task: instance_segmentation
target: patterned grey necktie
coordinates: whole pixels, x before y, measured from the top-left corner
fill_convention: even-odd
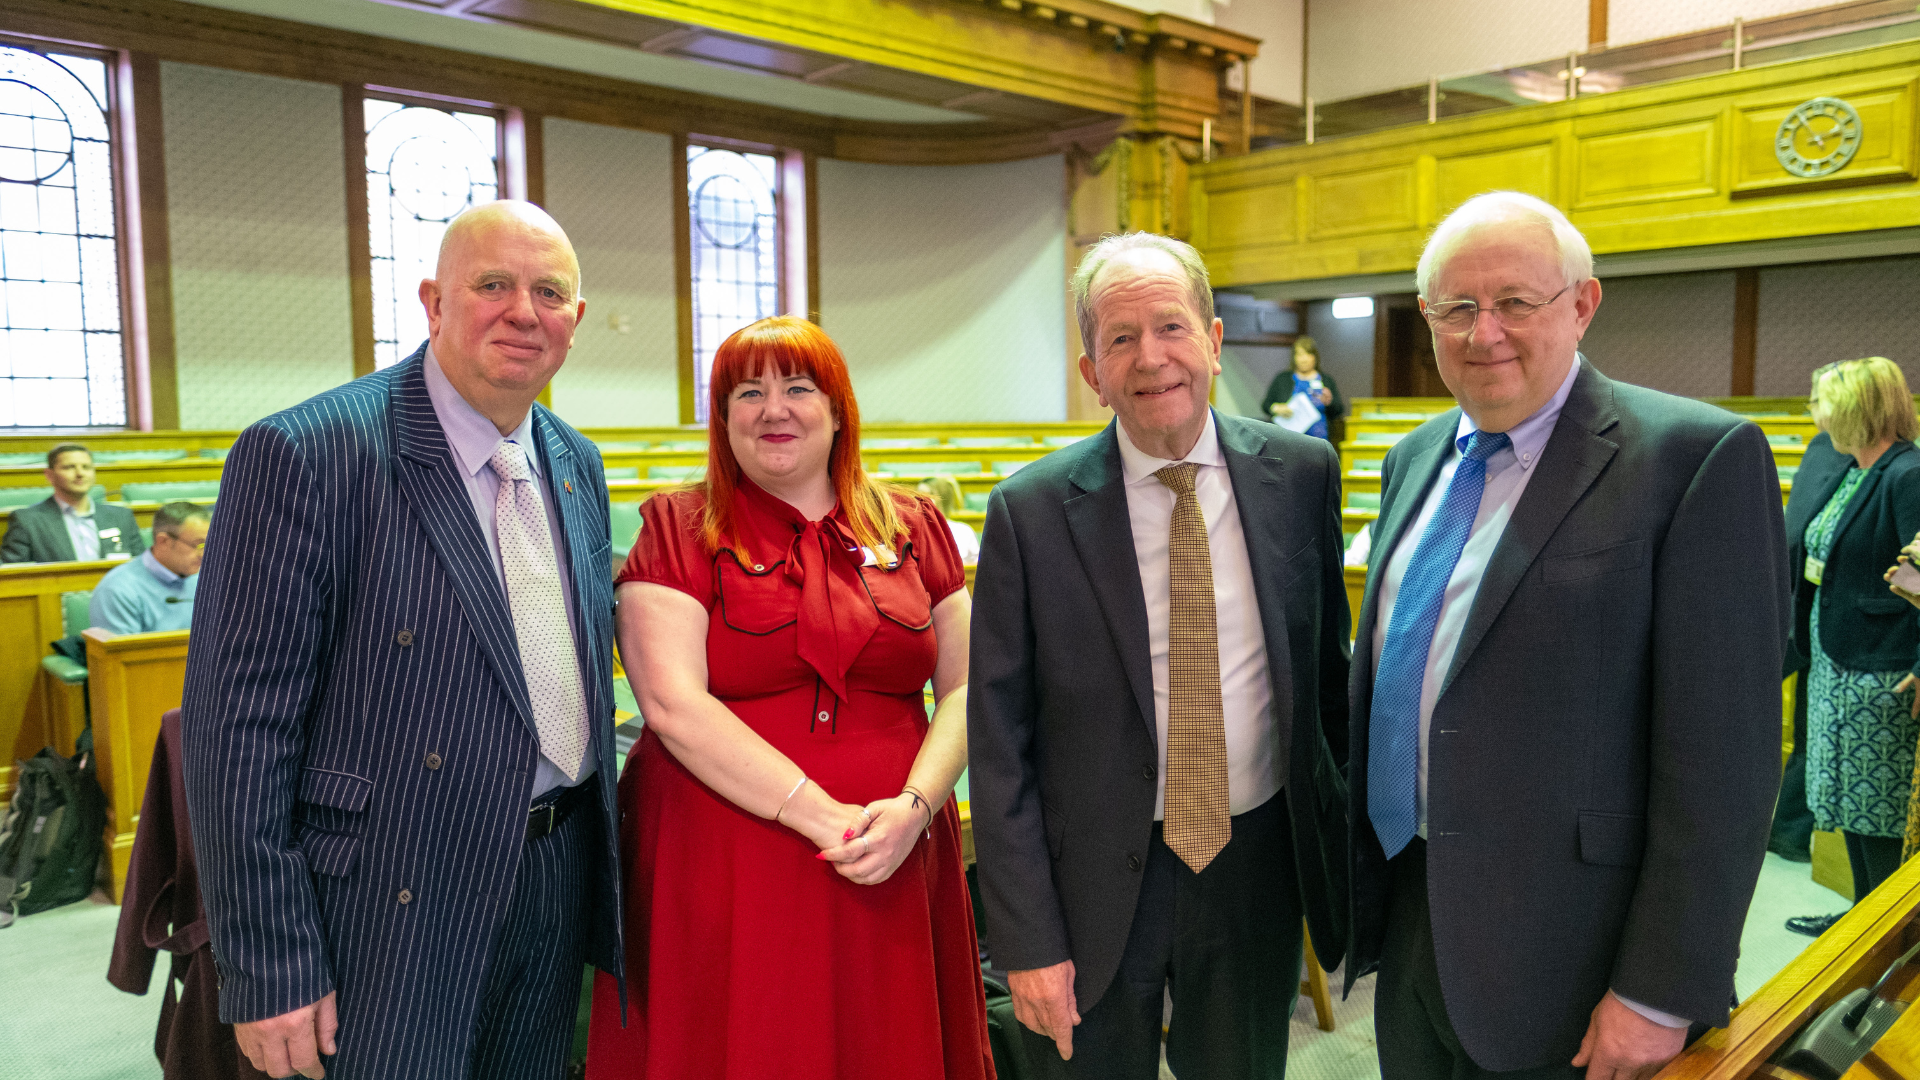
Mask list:
[[[501,482],[496,501],[496,533],[519,651],[542,754],[573,781],[577,781],[590,739],[582,681],[544,503],[522,448],[512,441],[502,441],[489,462]]]

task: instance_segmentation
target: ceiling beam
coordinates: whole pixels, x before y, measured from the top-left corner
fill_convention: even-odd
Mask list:
[[[1198,137],[1204,120],[1218,118],[1224,110],[1219,91],[1221,70],[1257,53],[1259,40],[1173,15],[1143,13],[1101,0],[747,0],[573,0],[604,11],[704,28],[879,66],[1122,117],[1126,130]]]

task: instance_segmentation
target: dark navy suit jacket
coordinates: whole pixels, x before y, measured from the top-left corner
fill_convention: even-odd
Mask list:
[[[538,745],[509,609],[468,496],[427,394],[420,350],[400,365],[334,389],[249,427],[228,457],[196,607],[183,704],[185,778],[225,1022],[253,1021],[291,1011],[338,990],[339,1064],[354,1076],[464,1076],[488,957],[502,924],[523,847]],[[535,439],[562,518],[575,590],[575,627],[597,763],[587,960],[606,971],[621,973],[611,682],[612,611],[607,492],[596,447],[535,404]]]

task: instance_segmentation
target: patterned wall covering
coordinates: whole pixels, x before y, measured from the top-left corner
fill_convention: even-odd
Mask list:
[[[1607,41],[1613,46],[1682,34],[1719,26],[1730,26],[1736,17],[1752,20],[1831,5],[1832,0],[1690,0],[1686,3],[1674,3],[1670,0],[1611,0],[1608,10]]]
[[[818,162],[821,320],[848,357],[864,420],[873,421],[1057,421],[1064,418],[1066,341],[1064,163],[1058,155],[1005,164],[931,167],[874,165],[825,160]]]
[[[163,113],[181,427],[192,429],[237,428],[352,378],[352,355],[340,88],[172,62],[162,64]]]
[[[568,422],[578,427],[671,425],[679,422],[671,172],[672,139],[657,134],[549,118],[544,127],[546,206],[573,240],[582,265],[582,289],[588,306],[572,351],[553,383],[554,408]]]
[[[1445,4],[1428,0],[1319,0],[1310,5],[1308,91],[1321,102],[1423,84],[1429,76],[1450,77],[1538,62],[1586,48],[1588,40],[1588,3],[1584,0],[1454,0]]]
[[[1877,355],[1887,356],[1901,365],[1911,388],[1920,386],[1920,256],[1767,268],[1760,275],[1758,335],[1756,349],[1756,393],[1763,396],[1803,396],[1808,393],[1811,370],[1828,362]]]
[[[1712,272],[1603,279],[1602,303],[1580,347],[1600,371],[1614,379],[1680,395],[1703,397],[1725,396],[1730,394],[1735,275],[1730,271]]]

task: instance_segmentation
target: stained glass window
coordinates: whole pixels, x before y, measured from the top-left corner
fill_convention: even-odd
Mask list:
[[[0,46],[0,427],[122,426],[127,420],[113,170],[109,135],[107,66],[101,59]]]
[[[428,335],[426,317],[418,298],[419,281],[433,275],[439,244],[449,221],[468,207],[498,198],[499,120],[494,114],[368,98],[364,100],[376,367],[386,368],[408,357]]]
[[[688,145],[688,193],[691,223],[696,422],[707,421],[709,377],[714,353],[727,336],[744,325],[777,313],[780,298],[777,163],[774,156]]]

